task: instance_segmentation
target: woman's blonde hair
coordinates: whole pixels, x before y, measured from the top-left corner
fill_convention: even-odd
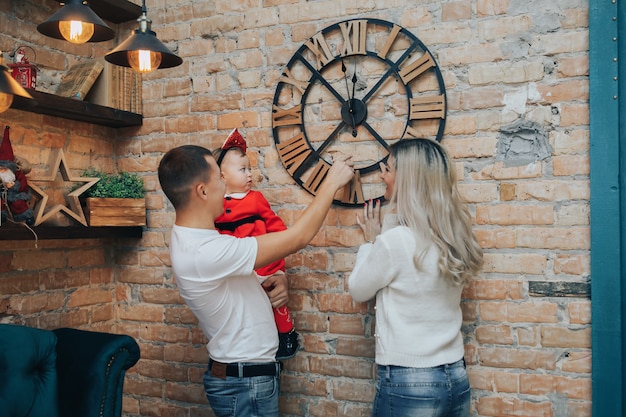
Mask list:
[[[441,274],[457,285],[466,285],[482,266],[483,260],[483,253],[472,230],[471,217],[457,190],[455,170],[444,148],[437,142],[427,139],[405,139],[392,144],[390,152],[396,172],[395,183],[392,199],[397,205],[398,218],[400,223],[410,228],[416,235],[432,239],[439,251],[439,269]],[[416,267],[420,267],[422,252],[415,255]]]

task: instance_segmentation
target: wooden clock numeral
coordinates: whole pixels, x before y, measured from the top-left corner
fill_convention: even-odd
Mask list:
[[[312,193],[316,193],[326,176],[330,167],[328,163],[320,159],[310,175],[304,184],[304,187]]]
[[[388,36],[385,44],[382,49],[378,52],[378,56],[385,61],[390,50],[402,28],[394,24]]]
[[[298,125],[302,123],[302,105],[298,105],[288,109],[282,109],[276,106],[273,107],[273,112],[272,116],[273,126],[277,127],[293,125]]]
[[[410,99],[410,120],[427,119],[443,119],[445,116],[445,97],[441,94],[436,96],[421,96]]]
[[[360,176],[360,172],[356,171],[355,175],[350,183],[345,186],[343,199],[341,201],[346,204],[355,205],[362,205],[365,201]]]
[[[404,84],[408,84],[426,71],[432,68],[436,65],[432,57],[429,53],[424,53],[422,57],[412,63],[399,71],[399,74]]]
[[[280,82],[290,84],[299,90],[301,94],[304,94],[307,89],[309,85],[309,83],[307,82],[298,80],[293,77],[290,72],[289,69],[285,69],[280,79]]]
[[[343,37],[345,41],[339,55],[343,57],[353,55],[366,55],[367,20],[354,20],[356,21],[351,21],[339,23]]]
[[[334,58],[327,43],[322,33],[318,33],[305,43],[305,46],[314,53],[317,58],[317,69],[318,71],[324,67],[328,63]]]
[[[310,156],[312,151],[306,142],[303,133],[300,133],[289,140],[278,145],[278,152],[281,160],[289,173],[293,176]]]

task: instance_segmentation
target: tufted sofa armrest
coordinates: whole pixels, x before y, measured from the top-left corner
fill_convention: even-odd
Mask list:
[[[62,417],[115,417],[121,415],[123,387],[125,372],[139,360],[140,354],[139,346],[133,338],[127,335],[122,335],[81,330],[77,329],[61,328],[53,331],[57,339],[57,348],[56,353],[59,405],[59,412]]]
[[[55,343],[57,339],[52,332],[23,326],[7,324],[0,324],[0,414],[4,417],[41,416],[58,417],[57,396],[57,383]]]

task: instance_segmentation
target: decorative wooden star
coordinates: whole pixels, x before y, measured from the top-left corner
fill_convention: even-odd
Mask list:
[[[85,177],[75,177],[71,176],[63,150],[61,149],[51,155],[51,169],[48,175],[42,178],[29,178],[29,185],[32,191],[41,197],[34,207],[35,217],[35,226],[44,222],[57,213],[63,213],[87,227],[87,221],[79,200],[80,195],[99,181],[99,178]],[[66,194],[65,198],[69,205],[58,204],[46,211],[46,208],[49,198],[48,194],[38,186],[32,183],[33,181],[42,182],[50,182],[55,181],[59,170],[62,178],[65,182],[76,182],[85,183],[84,185]]]

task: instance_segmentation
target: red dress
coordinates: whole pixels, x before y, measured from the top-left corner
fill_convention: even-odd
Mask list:
[[[237,237],[251,237],[273,232],[281,231],[287,228],[280,217],[276,215],[261,192],[253,190],[251,190],[242,198],[236,198],[244,193],[224,197],[224,213],[215,220],[215,225],[219,232]],[[262,277],[270,276],[279,271],[285,271],[285,266],[284,258],[256,270],[257,274]]]
[[[247,194],[239,193],[228,195],[224,198],[224,212],[215,221],[215,226],[220,233],[240,237],[251,237],[284,230],[286,226],[280,217],[276,215],[261,192],[250,190]],[[293,329],[293,323],[286,305],[278,309],[273,310],[279,333],[285,333]],[[285,272],[285,259],[280,259],[256,270],[257,275],[261,277],[268,277],[279,271]]]

